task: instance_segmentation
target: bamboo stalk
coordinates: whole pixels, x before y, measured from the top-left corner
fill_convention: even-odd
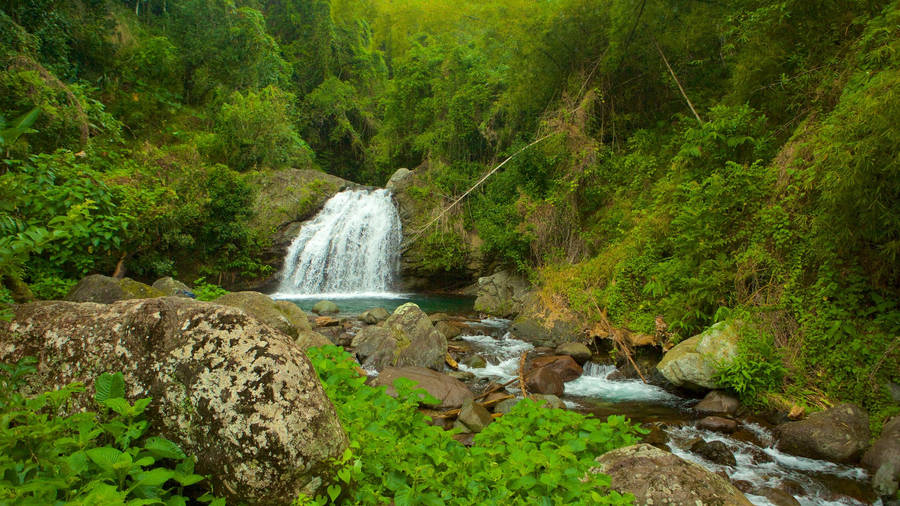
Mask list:
[[[667,59],[657,42],[654,39],[654,44],[669,71],[677,85],[681,93],[687,104],[693,113],[702,127],[703,122],[686,93],[680,82],[669,63]]]

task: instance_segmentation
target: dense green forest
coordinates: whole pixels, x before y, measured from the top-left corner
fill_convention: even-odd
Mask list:
[[[60,298],[83,275],[124,267],[136,278],[254,276],[271,269],[259,260],[268,236],[248,226],[253,173],[288,167],[316,168],[358,183],[381,186],[398,167],[418,168],[427,182],[421,193],[451,201],[500,161],[536,140],[452,212],[481,239],[480,251],[495,267],[510,266],[528,274],[552,300],[581,315],[650,333],[660,315],[677,337],[689,337],[728,312],[741,311],[763,323],[761,333],[746,343],[731,386],[764,402],[858,400],[880,421],[892,411],[886,384],[900,378],[900,1],[863,0],[800,1],[536,0],[6,0],[0,7],[0,266],[3,299]],[[422,237],[435,270],[454,275],[470,253],[456,230],[437,228]]]

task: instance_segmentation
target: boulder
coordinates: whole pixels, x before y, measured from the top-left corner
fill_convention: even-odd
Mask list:
[[[433,325],[425,313],[415,303],[406,303],[397,308],[394,312],[385,322],[384,327],[390,332],[391,338],[396,342],[396,348],[391,365],[398,367],[411,366],[427,367],[437,370],[442,370],[447,350],[447,340]]]
[[[359,315],[359,320],[367,324],[372,325],[376,324],[387,319],[391,315],[385,309],[379,307],[364,312]]]
[[[462,382],[447,375],[433,370],[420,367],[386,367],[376,378],[372,385],[387,387],[386,393],[395,397],[396,393],[393,384],[397,378],[407,378],[417,383],[417,388],[425,389],[428,393],[439,400],[438,405],[431,405],[436,409],[451,409],[460,408],[466,400],[474,398],[473,394]]]
[[[475,355],[470,355],[464,358],[461,363],[471,368],[483,368],[487,366],[486,360],[480,355],[474,354]]]
[[[435,328],[440,332],[448,339],[452,339],[458,336],[462,333],[462,326],[446,321],[440,321],[435,323]]]
[[[786,452],[801,456],[845,463],[854,462],[868,445],[870,435],[867,413],[861,408],[853,404],[845,403],[821,412],[811,414],[805,420],[784,423],[775,427],[779,438],[778,448]]]
[[[721,441],[713,441],[707,442],[701,439],[699,439],[690,446],[690,451],[714,463],[733,467],[736,466],[736,460],[733,453],[729,450],[726,444]]]
[[[546,346],[554,348],[560,344],[577,340],[582,333],[583,325],[578,316],[565,306],[548,297],[542,298],[539,294],[531,293],[525,296],[521,312],[510,327],[510,333],[516,338],[530,343],[536,346]]]
[[[258,292],[246,291],[244,292],[230,292],[215,299],[214,303],[237,308],[260,321],[294,338],[298,337],[300,331],[310,330],[309,324],[304,313],[295,305],[286,301],[276,302],[266,295]],[[292,306],[297,309],[292,309],[287,306]]]
[[[565,403],[556,395],[548,394],[532,394],[531,399],[537,402],[544,401],[543,407],[549,409],[566,409]]]
[[[490,412],[485,408],[479,404],[475,403],[472,399],[466,399],[463,403],[457,420],[467,427],[468,432],[476,433],[480,432],[489,424],[493,421]]]
[[[897,493],[898,482],[900,482],[900,416],[895,416],[885,425],[879,438],[865,453],[860,462],[870,470],[873,477],[873,485],[878,493],[883,496],[890,496]]]
[[[529,375],[526,381],[526,387],[529,393],[548,394],[559,396],[563,395],[564,391],[564,385],[560,376],[550,368],[539,368],[533,373]]]
[[[541,368],[550,370],[560,378],[562,382],[567,382],[572,381],[580,377],[584,373],[582,368],[570,355],[557,355],[551,356],[539,357],[533,360],[527,370],[530,371]]]
[[[176,297],[131,300],[105,305],[93,303],[47,302],[18,306],[13,322],[0,322],[0,361],[8,363],[29,355],[41,358],[26,393],[35,393],[76,381],[86,384],[88,390],[76,398],[73,408],[94,407],[91,398],[93,380],[102,372],[123,372],[128,389],[128,400],[149,397],[153,399],[147,410],[151,433],[168,437],[197,459],[197,473],[208,474],[216,491],[234,503],[288,504],[300,493],[311,493],[319,487],[332,462],[347,448],[348,440],[310,362],[292,339],[235,308]]]
[[[738,426],[737,422],[731,419],[715,416],[707,416],[699,421],[697,425],[699,428],[715,432],[732,433],[736,431]]]
[[[763,496],[774,506],[801,506],[801,503],[788,492],[772,487],[763,487],[755,491],[757,495]]]
[[[517,403],[522,400],[518,398],[513,398],[502,401],[496,404],[493,409],[495,413],[508,414]]]
[[[148,285],[126,278],[119,279],[98,274],[94,274],[85,277],[69,291],[65,300],[73,302],[91,302],[107,304],[121,300],[151,298],[164,296],[164,293]]]
[[[167,296],[175,296],[194,299],[196,296],[191,288],[182,282],[167,276],[157,280],[152,284],[152,288],[158,290]]]
[[[301,349],[305,351],[309,348],[315,347],[330,346],[334,344],[333,342],[323,335],[317,332],[311,330],[299,331],[295,342]]]
[[[699,465],[685,461],[670,453],[647,444],[637,444],[608,452],[596,458],[597,466],[590,471],[611,476],[612,488],[621,493],[630,493],[635,495],[635,505],[693,505],[716,506],[751,506],[750,501],[726,479],[705,469]]]
[[[412,180],[413,171],[406,168],[399,168],[394,172],[386,183],[385,188],[391,190],[401,190],[410,184]]]
[[[719,390],[715,390],[708,393],[698,404],[693,407],[693,410],[702,415],[734,415],[740,406],[739,400],[735,397],[725,392]]]
[[[583,365],[590,360],[592,354],[589,348],[585,345],[579,342],[567,342],[556,347],[555,352],[558,355],[567,355],[572,357],[579,365]]]
[[[738,344],[740,337],[740,322],[726,321],[714,325],[702,333],[680,343],[667,352],[657,367],[661,374],[674,385],[694,389],[714,389],[721,387],[715,379],[719,367],[730,363],[736,357]]]
[[[318,314],[318,315],[335,314],[339,313],[340,311],[339,307],[334,303],[330,301],[324,300],[316,303],[312,308],[312,312]]]
[[[524,278],[510,271],[503,270],[490,276],[479,278],[477,297],[474,304],[474,310],[502,317],[508,317],[518,315],[522,310],[524,299],[528,292],[529,284]]]

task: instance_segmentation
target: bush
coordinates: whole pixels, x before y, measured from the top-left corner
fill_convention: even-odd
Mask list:
[[[307,352],[350,437],[350,451],[337,464],[334,483],[327,488],[327,494],[314,499],[301,497],[298,503],[349,502],[363,504],[534,504],[539,497],[544,503],[587,504],[630,504],[633,497],[609,490],[609,476],[588,473],[596,456],[612,449],[636,443],[638,430],[621,416],[612,416],[605,422],[573,412],[543,408],[537,403],[524,399],[508,414],[491,424],[474,438],[474,447],[467,449],[452,438],[452,433],[427,424],[428,418],[417,410],[419,399],[435,401],[423,390],[414,390],[411,380],[396,380],[397,398],[387,396],[383,387],[375,388],[366,385],[352,356],[336,346],[311,349]]]
[[[144,398],[131,403],[125,399],[125,385],[122,374],[102,374],[96,379],[94,399],[101,412],[72,412],[72,397],[84,391],[84,387],[76,383],[28,398],[21,394],[26,376],[35,370],[33,359],[22,359],[15,365],[0,364],[0,451],[0,502],[7,504],[157,504],[185,504],[189,497],[214,505],[225,505],[224,501],[203,492],[201,484],[205,478],[194,473],[194,461],[174,443],[162,437],[146,435],[149,425],[142,415],[152,399]]]

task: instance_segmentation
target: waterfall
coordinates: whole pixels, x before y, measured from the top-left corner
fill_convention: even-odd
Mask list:
[[[328,201],[316,217],[304,225],[287,251],[279,293],[296,295],[329,293],[334,294],[369,293],[386,292],[392,289],[399,266],[399,253],[402,236],[400,220],[389,190],[347,190],[337,194]]]

